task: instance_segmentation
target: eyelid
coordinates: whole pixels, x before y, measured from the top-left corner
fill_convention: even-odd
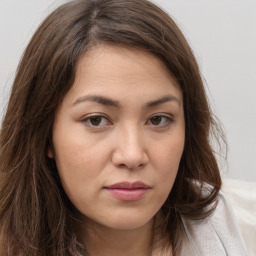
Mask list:
[[[84,116],[79,120],[88,127],[94,129],[98,129],[106,127],[112,124],[111,120],[104,114],[100,113],[95,113],[91,114],[88,114]],[[90,119],[90,118],[94,118],[92,117],[99,117],[104,119],[107,120],[108,124],[106,125],[100,125],[98,126],[87,123]]]
[[[102,113],[91,113],[93,114],[88,114],[84,116],[80,119],[80,123],[81,122],[89,128],[95,129],[99,129],[109,127],[107,126],[113,125],[113,123],[109,117]],[[146,125],[149,125],[155,128],[164,128],[168,126],[172,123],[174,122],[174,120],[173,115],[165,113],[156,113],[152,115],[146,120]],[[99,117],[105,120],[105,124],[94,125],[90,123],[89,124],[90,118],[94,118],[95,117]],[[155,125],[151,123],[150,122],[153,117],[161,117],[166,119],[164,123],[165,124],[157,124]]]
[[[162,117],[167,119],[167,123],[162,125],[158,125],[150,124],[152,126],[156,128],[162,128],[166,127],[175,121],[174,120],[174,119],[172,115],[171,114],[161,113],[158,113],[151,115],[148,119],[146,123],[147,123],[154,117]]]

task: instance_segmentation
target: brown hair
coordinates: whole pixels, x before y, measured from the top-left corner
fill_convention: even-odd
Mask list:
[[[51,132],[56,110],[65,95],[71,87],[74,81],[77,61],[89,48],[104,43],[121,45],[143,49],[157,56],[163,61],[177,81],[183,93],[186,129],[185,147],[175,184],[162,210],[165,218],[164,226],[169,236],[169,241],[172,245],[174,254],[178,253],[183,232],[182,218],[193,219],[203,219],[212,212],[221,184],[219,171],[209,137],[218,129],[211,113],[197,63],[190,48],[181,32],[173,20],[163,11],[153,4],[145,0],[77,0],[62,5],[46,18],[34,35],[25,51],[18,68],[0,135],[0,171],[1,175],[0,186],[0,254],[9,256],[26,255],[33,256],[54,255],[65,256],[85,255],[72,224],[74,220],[72,216],[73,209],[61,186],[55,164],[51,159],[47,158],[47,150],[51,142]],[[208,194],[200,192],[208,187]]]

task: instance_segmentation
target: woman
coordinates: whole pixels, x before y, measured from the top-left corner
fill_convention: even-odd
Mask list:
[[[126,0],[76,0],[63,5],[47,17],[32,38],[19,65],[1,132],[1,151],[0,217],[1,235],[0,255],[7,255],[149,255],[246,255],[237,229],[223,195],[219,193],[221,180],[214,153],[209,140],[219,130],[209,108],[197,63],[184,37],[172,19],[160,9],[148,1]],[[219,218],[224,224],[220,231]],[[225,222],[229,217],[230,223],[226,226]]]

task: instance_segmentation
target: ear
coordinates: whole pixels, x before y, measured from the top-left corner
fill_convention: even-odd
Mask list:
[[[53,151],[49,145],[47,152],[47,154],[48,158],[54,159],[52,158],[54,158]]]

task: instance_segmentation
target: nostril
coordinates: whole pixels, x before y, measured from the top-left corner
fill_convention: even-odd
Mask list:
[[[145,165],[144,163],[132,164],[124,163],[120,163],[122,164],[118,164],[118,167],[124,169],[135,170],[143,168]]]

